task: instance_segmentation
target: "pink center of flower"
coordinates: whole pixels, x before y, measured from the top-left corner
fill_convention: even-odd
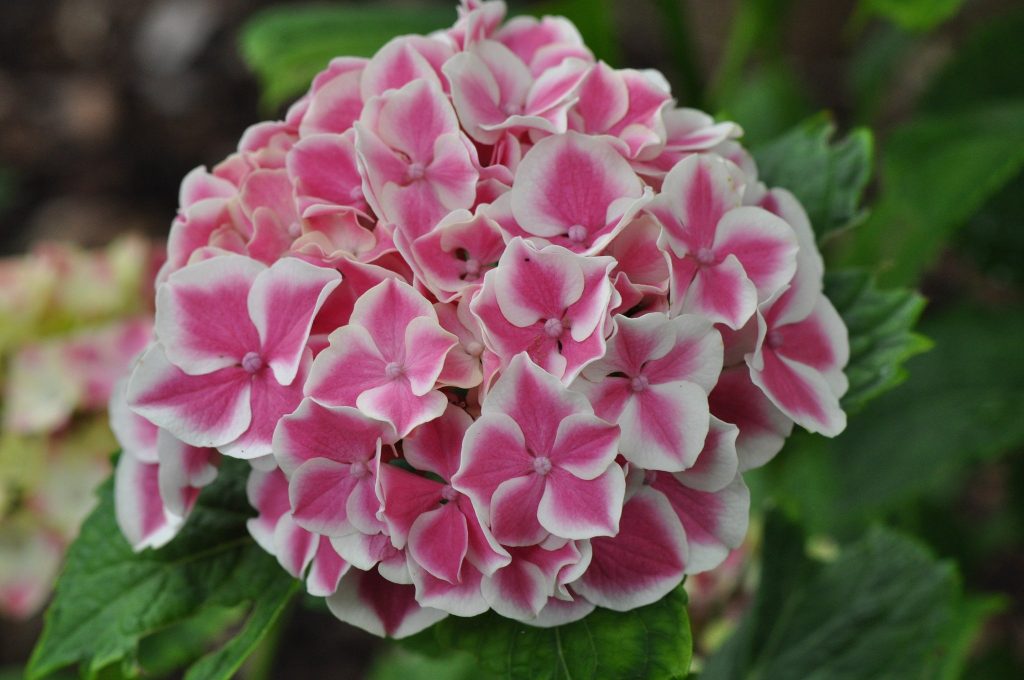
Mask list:
[[[471,356],[477,357],[481,356],[484,350],[484,346],[480,343],[476,341],[471,341],[465,345],[465,351]]]
[[[441,495],[444,500],[448,502],[452,502],[458,497],[458,493],[450,484],[446,484],[441,491]]]
[[[642,391],[646,389],[649,385],[649,380],[645,375],[641,375],[633,378],[630,385],[632,391],[637,393]]]
[[[423,178],[425,174],[425,167],[422,163],[414,162],[408,166],[407,173],[407,178],[410,182],[419,180]]]
[[[695,256],[698,263],[705,266],[713,263],[715,258],[713,252],[710,248],[704,247],[698,250]]]
[[[288,227],[288,231],[289,235],[293,238],[297,238],[301,233],[301,225],[297,222],[292,222]]]
[[[467,279],[468,278],[476,279],[479,274],[481,266],[478,260],[474,259],[467,259],[464,264],[465,271]]]
[[[350,190],[349,194],[350,200],[356,202],[363,201],[364,195],[361,185],[357,185]]]
[[[783,343],[783,338],[781,333],[777,330],[769,331],[766,337],[766,343],[770,349],[778,349]]]
[[[534,458],[533,465],[535,472],[539,475],[544,476],[551,472],[552,466],[551,461],[546,456],[539,456]]]
[[[262,368],[264,364],[262,359],[257,352],[250,351],[242,357],[241,366],[248,374],[254,374]]]
[[[513,102],[505,102],[500,107],[503,112],[508,116],[521,114],[523,112],[523,108],[520,104]]]
[[[565,329],[564,325],[561,319],[553,318],[548,318],[544,324],[544,330],[547,335],[552,338],[557,338],[561,336]]]
[[[394,379],[404,374],[404,366],[398,362],[389,362],[385,368],[385,374],[388,379]]]
[[[368,476],[370,473],[370,468],[368,462],[364,461],[357,461],[350,465],[349,473],[352,477],[361,478]]]
[[[583,225],[577,224],[569,227],[567,234],[568,238],[575,243],[581,243],[586,239],[588,231]]]

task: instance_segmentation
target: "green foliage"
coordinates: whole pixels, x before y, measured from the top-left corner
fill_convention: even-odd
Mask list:
[[[536,628],[490,613],[470,619],[450,617],[408,641],[415,649],[428,653],[464,652],[474,655],[478,664],[476,677],[497,678],[507,680],[570,680],[574,678],[614,678],[622,680],[667,680],[685,677],[691,661],[692,643],[686,609],[686,595],[681,586],[658,602],[632,611],[620,612],[598,609],[580,621],[555,628]]]
[[[371,56],[392,37],[410,33],[426,33],[450,24],[455,20],[451,7],[414,5],[401,8],[366,5],[335,5],[331,6],[275,7],[254,15],[242,30],[241,48],[244,59],[260,78],[265,106],[275,108],[306,90],[315,74],[327,66],[331,58],[338,56]]]
[[[936,342],[933,350],[908,362],[912,379],[866,406],[841,437],[834,440],[797,434],[776,461],[764,471],[776,496],[797,514],[811,531],[854,535],[869,522],[910,504],[960,487],[966,466],[974,461],[990,459],[1024,442],[1024,363],[1018,359],[1024,343],[1024,310],[1016,308],[995,312],[958,307],[924,321],[920,330]]]
[[[859,7],[861,11],[870,16],[879,16],[895,23],[908,30],[925,31],[932,29],[955,15],[963,4],[965,0],[861,0]]]
[[[199,615],[208,606],[229,607],[248,602],[257,603],[241,634],[219,651],[201,660],[186,676],[192,679],[230,678],[297,589],[298,582],[289,576],[249,536],[244,525],[251,512],[245,497],[244,486],[248,466],[242,461],[226,461],[216,482],[204,491],[187,525],[176,539],[160,550],[134,553],[116,528],[111,481],[101,489],[99,505],[85,523],[69,554],[52,603],[47,613],[44,630],[30,661],[27,678],[42,678],[63,667],[80,662],[88,678],[113,665],[136,667],[136,653],[141,638]]]
[[[850,361],[845,371],[850,385],[841,405],[849,412],[857,410],[870,400],[895,387],[906,379],[907,373],[903,365],[907,359],[930,348],[932,344],[923,336],[912,331],[925,305],[924,297],[914,291],[906,289],[881,290],[876,287],[870,275],[860,270],[841,270],[827,273],[825,292],[842,317],[849,331],[850,345]]]
[[[883,190],[882,198],[865,224],[853,233],[842,258],[846,263],[875,267],[886,284],[911,285],[933,261],[955,229],[959,227],[993,195],[1024,168],[1024,101],[1002,104],[994,104],[967,111],[919,118],[898,128],[887,140],[882,156],[881,179]]]
[[[768,185],[785,187],[794,193],[806,209],[819,241],[852,224],[863,216],[858,207],[871,173],[872,139],[870,132],[863,128],[854,129],[843,141],[833,141],[835,126],[826,115],[821,114],[806,121],[777,139],[751,150],[759,166],[759,175]]]
[[[780,62],[773,62],[754,69],[743,77],[742,86],[722,95],[716,103],[722,112],[717,118],[737,121],[744,129],[743,141],[745,145],[755,146],[762,142],[774,139],[802,121],[815,110],[802,84],[793,71]]]
[[[210,641],[225,633],[229,627],[238,623],[247,611],[245,607],[222,608],[216,607],[206,607],[197,615],[143,638],[138,647],[137,661],[139,666],[145,670],[147,675],[161,677],[189,665],[205,654],[209,649]]]
[[[437,658],[417,653],[401,646],[395,645],[377,659],[368,674],[368,680],[482,680],[477,672],[474,658],[468,654],[450,654]]]
[[[928,112],[952,111],[973,108],[984,103],[1024,99],[1024,52],[1020,44],[1020,36],[1024,34],[1024,9],[988,22],[979,27],[957,48],[955,56],[932,82],[921,101],[921,109]]]
[[[796,527],[776,514],[768,517],[761,583],[756,600],[737,632],[708,663],[700,678],[704,680],[752,679],[845,680],[916,677],[945,647],[947,629],[960,600],[960,585],[953,567],[936,561],[923,549],[903,535],[877,528],[842,551],[834,563],[816,564],[805,555],[803,537]]]

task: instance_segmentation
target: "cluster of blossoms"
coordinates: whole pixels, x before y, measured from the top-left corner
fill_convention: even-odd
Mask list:
[[[567,19],[518,17],[504,23],[504,3],[464,0],[455,26],[432,35],[396,37],[369,59],[335,58],[281,121],[256,124],[243,135],[237,152],[211,170],[197,169],[185,178],[156,295],[156,339],[142,355],[111,411],[124,450],[116,477],[117,512],[123,531],[137,549],[161,545],[175,534],[224,456],[250,460],[251,534],[341,619],[380,635],[407,636],[448,615],[473,616],[488,610],[541,627],[576,620],[598,606],[623,611],[659,600],[687,575],[715,568],[744,538],[750,504],[742,473],[777,453],[794,424],[833,436],[846,424],[838,400],[845,389],[846,328],[822,292],[823,265],[804,211],[790,192],[764,187],[734,125],[676,105],[662,76],[652,71],[616,70],[595,60]]]
[[[40,243],[30,255],[0,261],[0,469],[0,615],[22,618],[36,613],[48,596],[67,545],[76,536],[82,520],[94,504],[93,488],[110,473],[109,454],[116,446],[108,426],[107,406],[116,380],[130,369],[132,358],[152,340],[152,309],[148,306],[159,257],[158,250],[139,238],[126,237],[95,253],[55,243]]]

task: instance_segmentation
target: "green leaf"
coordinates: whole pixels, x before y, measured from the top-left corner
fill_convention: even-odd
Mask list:
[[[981,25],[957,48],[954,56],[930,85],[921,101],[921,109],[932,113],[953,111],[976,107],[982,103],[1024,99],[1024,52],[1020,45],[1020,36],[1024,34],[1024,9],[1006,13]]]
[[[874,400],[850,421],[846,432],[834,441],[796,433],[774,464],[763,470],[777,499],[795,510],[809,531],[853,535],[870,522],[925,498],[945,497],[961,487],[967,464],[995,457],[1024,443],[1024,362],[1017,359],[1024,344],[1024,309],[1013,306],[996,311],[965,308],[951,309],[923,321],[920,330],[934,340],[934,349],[908,362],[910,379],[898,388]]]
[[[767,531],[762,583],[756,601],[739,628],[739,634],[710,659],[700,679],[847,680],[918,677],[921,668],[939,654],[961,590],[957,576],[950,564],[938,562],[913,541],[892,531],[877,529],[844,550],[834,562],[814,565],[804,554],[791,526]],[[769,516],[768,527],[780,523],[780,518]],[[775,538],[782,534],[786,544],[777,547]]]
[[[861,0],[859,9],[867,15],[882,17],[899,25],[908,30],[925,31],[932,29],[955,15],[963,4],[965,0]]]
[[[863,216],[857,209],[871,173],[872,155],[872,135],[866,128],[856,128],[842,141],[834,142],[835,126],[826,115],[821,114],[806,121],[777,139],[756,148],[752,152],[758,164],[760,178],[770,186],[781,186],[793,192],[806,209],[819,241],[827,238],[835,232],[851,225]]]
[[[867,221],[850,235],[839,258],[843,264],[866,266],[878,271],[882,282],[889,285],[912,285],[933,262],[951,235],[992,196],[1024,168],[1024,99],[1010,103],[992,104],[966,111],[922,117],[894,130],[883,149],[880,178],[882,197]]]
[[[925,299],[917,292],[905,289],[879,290],[870,275],[861,270],[840,270],[827,273],[825,292],[842,317],[848,329],[850,341],[850,361],[845,371],[850,384],[841,404],[848,412],[857,410],[870,400],[895,387],[906,379],[907,373],[903,365],[907,359],[930,348],[932,343],[925,337],[912,331],[925,305]]]
[[[70,550],[53,600],[47,612],[44,630],[29,662],[27,678],[40,678],[78,661],[89,676],[116,662],[134,663],[140,638],[198,615],[207,606],[228,607],[247,602],[258,602],[239,642],[233,642],[211,662],[201,663],[193,677],[229,679],[241,661],[240,654],[250,648],[264,633],[297,584],[249,537],[244,523],[253,513],[246,500],[244,487],[248,466],[239,461],[225,461],[217,481],[204,490],[190,519],[178,537],[163,549],[135,554],[119,532],[114,515],[111,480],[101,488],[99,505],[87,520]]]
[[[316,73],[324,69],[332,58],[338,56],[371,56],[392,37],[410,33],[426,33],[451,24],[455,17],[451,9],[432,6],[412,5],[400,8],[363,5],[333,5],[335,6],[277,7],[258,13],[242,28],[240,42],[243,58],[259,77],[263,88],[263,103],[269,108],[274,108],[305,91]]]
[[[468,654],[449,654],[436,658],[417,653],[395,644],[375,661],[368,674],[368,680],[481,680],[473,657]]]
[[[465,652],[474,655],[478,663],[478,677],[512,680],[569,680],[581,678],[615,678],[619,680],[666,680],[685,677],[691,661],[692,643],[687,614],[685,591],[680,587],[656,603],[624,613],[598,609],[580,621],[555,628],[535,628],[491,613],[470,619],[449,618],[409,640],[415,649],[428,653],[432,650]]]
[[[722,95],[717,104],[723,112],[715,118],[735,121],[742,126],[744,143],[750,147],[774,139],[805,119],[814,109],[804,87],[793,70],[779,62],[759,66],[745,75],[741,85],[730,92]]]
[[[162,677],[192,663],[208,651],[212,640],[219,638],[232,626],[238,624],[246,613],[246,607],[221,608],[215,607],[207,607],[196,616],[161,630],[142,639],[138,649],[138,664],[147,676]]]

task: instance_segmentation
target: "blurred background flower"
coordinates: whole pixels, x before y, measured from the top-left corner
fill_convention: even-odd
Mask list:
[[[150,303],[153,277],[162,258],[159,249],[140,237],[122,236],[103,249],[90,251],[48,241],[37,244],[29,255],[0,259],[0,466],[0,617],[28,618],[44,605],[54,582],[65,548],[94,504],[94,488],[110,473],[110,454],[117,447],[107,423],[107,405],[114,384],[152,335]]]

